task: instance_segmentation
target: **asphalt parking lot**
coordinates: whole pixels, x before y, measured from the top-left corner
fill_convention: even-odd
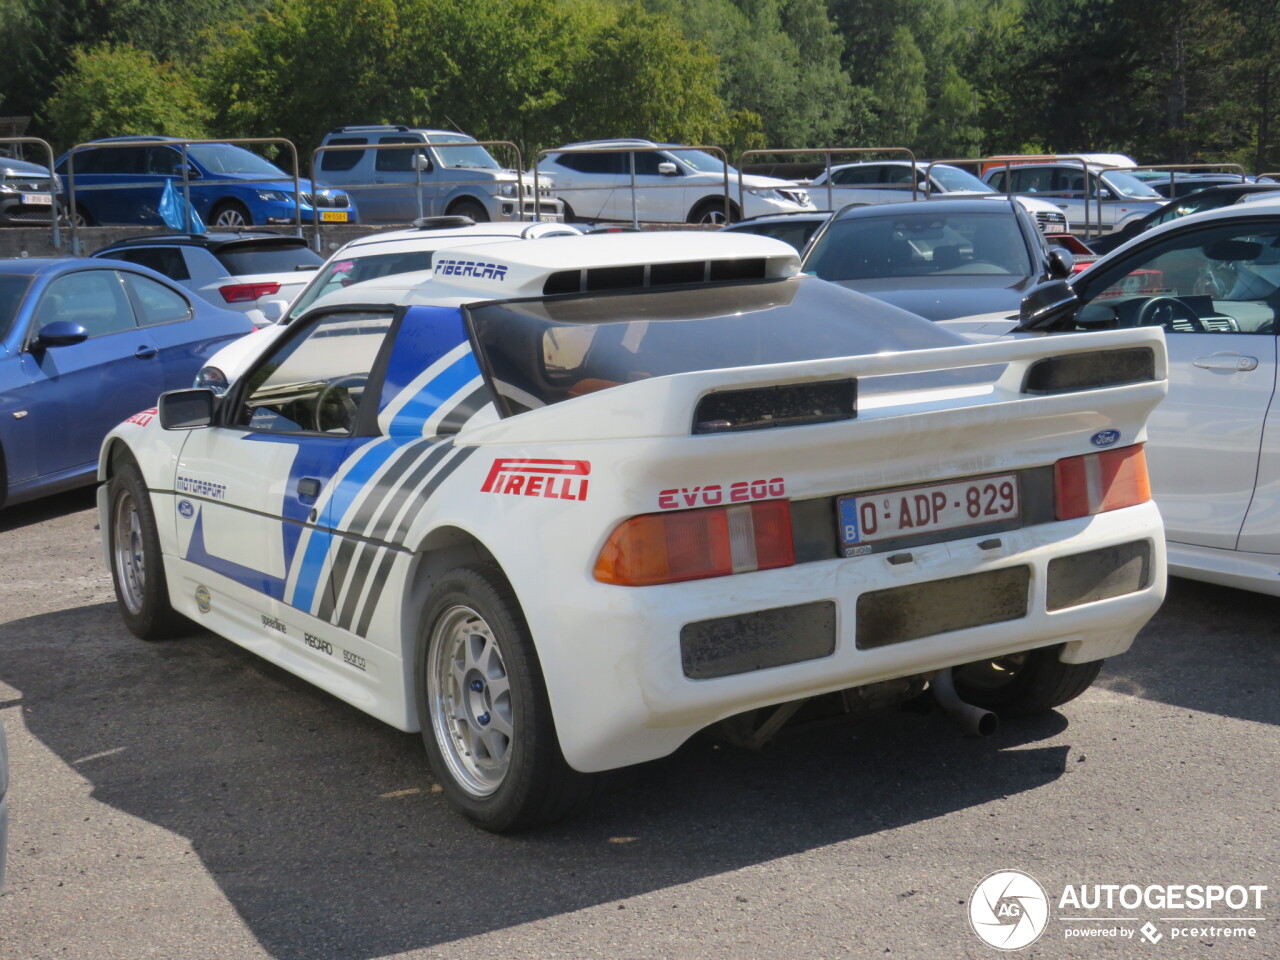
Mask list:
[[[434,791],[419,737],[393,730],[208,632],[161,644],[143,644],[124,631],[101,557],[91,492],[84,490],[0,513],[0,714],[12,751],[9,873],[0,903],[0,956],[37,960],[470,958],[988,958],[1002,955],[971,932],[966,913],[974,884],[997,869],[1023,869],[1047,889],[1053,914],[1041,938],[1018,957],[1280,957],[1280,638],[1280,600],[1176,579],[1158,617],[1083,697],[1044,719],[1007,723],[990,739],[968,738],[936,714],[907,713],[794,735],[757,754],[694,740],[674,756],[625,773],[595,810],[580,820],[507,839],[469,828]],[[1069,884],[1266,884],[1260,910],[1230,915],[1257,934],[1243,939],[1214,933],[1204,910],[1059,910],[1058,895]],[[1146,920],[1160,936],[1154,944],[1137,933]],[[1129,929],[1113,936],[1070,933]]]

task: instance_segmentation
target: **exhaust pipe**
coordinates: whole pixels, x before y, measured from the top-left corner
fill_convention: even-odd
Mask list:
[[[937,672],[930,682],[930,688],[937,703],[948,717],[970,734],[981,736],[989,736],[996,732],[999,722],[997,715],[990,711],[963,701],[955,689],[951,667]]]

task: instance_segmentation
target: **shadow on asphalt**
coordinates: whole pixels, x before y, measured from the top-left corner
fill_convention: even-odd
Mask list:
[[[208,632],[160,645],[137,642],[121,628],[113,605],[102,604],[8,623],[0,637],[0,679],[20,690],[27,728],[92,785],[95,799],[189,839],[211,876],[269,952],[282,960],[353,960],[424,948],[678,885],[698,878],[917,822],[1043,786],[1063,775],[1069,745],[1033,746],[1063,732],[1068,722],[1059,714],[1008,726],[990,740],[969,739],[939,716],[901,713],[791,738],[758,754],[695,740],[669,758],[623,772],[594,810],[575,821],[515,837],[494,837],[468,826],[434,791],[419,736],[395,731]],[[672,890],[670,909],[688,909],[681,893]]]
[[[93,508],[96,501],[96,486],[86,486],[71,491],[26,502],[13,506],[0,509],[0,532],[15,530]]]
[[[1280,638],[1276,626],[1280,621],[1280,598],[1178,578],[1170,578],[1166,602],[1125,655],[1109,661],[1096,684],[1106,689],[1199,711],[1280,725],[1280,700],[1275,693],[1280,687]]]

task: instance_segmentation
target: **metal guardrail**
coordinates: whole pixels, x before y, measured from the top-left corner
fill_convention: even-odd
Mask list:
[[[441,150],[496,146],[510,149],[515,154],[516,164],[514,169],[518,196],[512,199],[517,208],[515,220],[524,220],[526,212],[526,203],[531,202],[534,222],[541,221],[543,214],[541,207],[542,200],[535,170],[533,194],[526,197],[522,153],[513,141],[499,140],[480,141],[467,140],[438,143],[423,141],[399,142],[395,143],[339,144],[324,145],[313,150],[311,156],[312,183],[320,185],[319,177],[323,175],[320,164],[321,154],[374,150],[412,150],[417,157],[424,150]],[[407,183],[369,182],[324,183],[326,188],[347,191],[356,190],[403,190]],[[433,186],[422,181],[422,170],[418,162],[413,162],[414,186],[418,219],[426,215],[423,192],[424,186]],[[497,186],[498,182],[490,178],[449,180],[448,187],[468,184]],[[351,131],[352,136],[369,131]],[[495,196],[500,203],[505,199],[499,194]],[[556,198],[550,195],[546,199],[551,202]],[[318,210],[317,214],[316,229],[318,237]],[[444,164],[439,162],[440,167],[451,169]]]
[[[1082,191],[1085,212],[1084,229],[1086,240],[1093,237],[1092,223],[1090,219],[1090,199],[1095,200],[1097,209],[1097,227],[1102,227],[1102,202],[1101,191],[1095,191],[1095,196],[1091,198],[1089,192],[1090,164],[1094,162],[1095,168],[1100,166],[1086,156],[1078,154],[1030,154],[1026,155],[1012,155],[990,156],[974,162],[988,166],[1001,166],[1005,171],[1005,187],[1004,192],[1008,197],[1016,194],[1011,189],[1011,176],[1009,171],[1015,166],[1038,163],[1062,162],[1079,163],[1083,172]]]
[[[747,158],[761,156],[825,156],[827,210],[834,209],[833,192],[837,187],[832,181],[832,156],[838,154],[858,156],[870,154],[905,154],[911,164],[912,169],[911,188],[913,201],[918,199],[917,169],[918,163],[913,152],[906,147],[823,147],[817,148],[775,149],[753,149],[742,152],[737,158],[739,196],[743,190],[742,168]],[[884,184],[860,184],[855,186],[859,189],[896,189],[898,185]]]
[[[182,175],[181,179],[186,218],[185,222],[186,232],[192,232],[190,191],[191,169],[188,157],[188,148],[193,145],[214,144],[225,144],[237,146],[274,144],[287,146],[292,158],[292,176],[258,178],[257,182],[293,181],[294,189],[295,224],[296,235],[302,237],[301,193],[297,149],[292,142],[284,138],[237,138],[180,140],[140,137],[132,139],[87,142],[73,145],[67,153],[67,203],[70,225],[72,255],[80,256],[79,219],[76,213],[75,154],[91,149],[136,148],[140,146],[165,146],[180,150]],[[234,179],[222,180],[201,178],[201,185],[217,185],[244,184],[244,180]],[[94,184],[81,187],[84,192],[120,189],[120,184]],[[164,177],[168,174],[154,174]]]
[[[539,188],[539,166],[542,160],[552,153],[559,155],[576,154],[627,153],[630,173],[631,213],[632,226],[638,229],[639,225],[635,159],[635,153],[651,153],[697,151],[709,154],[720,159],[723,165],[724,211],[726,223],[732,220],[732,202],[730,194],[728,157],[725,151],[718,147],[710,146],[664,146],[606,142],[589,146],[571,147],[541,150],[537,153],[533,168],[535,194]],[[603,189],[599,187],[566,188],[557,184],[556,191],[558,197],[578,189]],[[681,187],[681,183],[673,183],[662,187]]]
[[[54,249],[61,249],[61,238],[59,225],[62,213],[60,180],[54,171],[54,154],[51,145],[42,139],[33,137],[0,137],[0,146],[7,144],[19,145],[28,144],[39,146],[48,157],[47,168],[50,182],[51,200],[50,213],[51,241]]]

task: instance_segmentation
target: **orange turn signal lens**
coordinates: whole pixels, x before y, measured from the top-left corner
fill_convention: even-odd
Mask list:
[[[630,586],[642,586],[707,578],[792,565],[794,558],[789,500],[776,500],[748,504],[636,516],[620,524],[606,542],[595,565],[594,576],[600,582]]]
[[[1098,514],[1146,502],[1152,498],[1143,444],[1137,445],[1059,460],[1055,465],[1055,498],[1057,519],[1063,520]]]

